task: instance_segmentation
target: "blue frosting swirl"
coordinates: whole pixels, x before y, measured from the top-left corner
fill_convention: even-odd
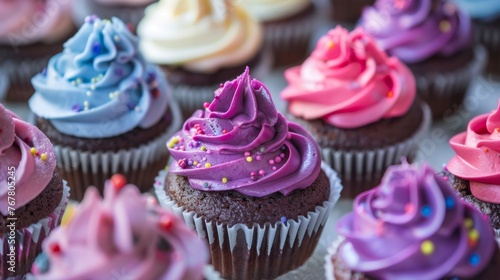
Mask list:
[[[468,12],[473,19],[486,20],[484,21],[494,20],[500,18],[500,0],[451,0],[456,3],[459,7]]]
[[[54,56],[45,70],[33,78],[32,82],[36,92],[29,101],[30,108],[37,116],[50,120],[57,130],[65,134],[85,138],[103,138],[116,136],[127,132],[137,127],[147,128],[159,121],[166,111],[168,100],[166,83],[159,69],[153,65],[147,64],[138,50],[138,40],[120,19],[102,20],[93,16],[87,18],[85,23],[73,38],[65,43],[63,52]]]

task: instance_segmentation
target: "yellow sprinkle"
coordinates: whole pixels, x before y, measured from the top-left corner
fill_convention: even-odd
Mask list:
[[[165,168],[163,169],[168,171],[169,169],[169,165],[167,165],[164,167]]]
[[[222,183],[224,183],[224,184],[228,182],[228,179],[225,177],[222,178]]]
[[[468,218],[467,217],[464,221],[466,228],[468,229],[472,228],[473,224],[473,223],[472,219]]]
[[[442,32],[445,33],[449,32],[451,30],[451,26],[450,22],[446,20],[442,20],[439,24],[439,27]]]
[[[64,226],[68,225],[75,215],[76,213],[75,206],[74,204],[70,202],[67,206],[64,213],[62,220],[61,225]]]
[[[205,168],[210,168],[211,166],[211,164],[209,163],[205,163]]]
[[[201,146],[201,150],[204,151],[206,151],[206,147],[205,146]]]
[[[470,229],[468,236],[470,240],[474,242],[478,240],[479,236],[479,231],[478,233],[477,229],[472,229],[471,231]]]
[[[30,153],[33,155],[35,155],[37,151],[36,148],[32,147],[30,150]]]
[[[167,145],[168,148],[172,148],[176,145],[174,144],[171,142],[170,141]]]
[[[41,156],[40,156],[43,161],[45,161],[47,159],[47,155],[44,153],[42,153]]]
[[[197,166],[198,164],[197,160],[196,162],[195,160],[193,163],[194,166]]]
[[[250,163],[251,161],[252,163],[252,159],[253,160],[251,156],[247,157],[246,156],[246,161]]]
[[[434,245],[432,241],[428,240],[422,242],[421,246],[421,250],[424,255],[431,255],[434,251]]]
[[[327,46],[330,50],[331,49],[335,47],[335,44],[332,42],[330,40],[327,44]]]

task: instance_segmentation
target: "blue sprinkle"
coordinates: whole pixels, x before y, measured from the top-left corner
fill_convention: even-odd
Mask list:
[[[47,72],[47,68],[43,68],[42,73],[43,76],[46,76]]]
[[[47,257],[46,253],[41,253],[36,257],[34,265],[38,270],[39,273],[45,273],[49,270],[50,266],[50,262],[48,256]]]
[[[469,259],[469,263],[473,266],[477,266],[479,264],[480,260],[480,258],[478,254],[475,253],[471,255]]]
[[[100,54],[102,51],[102,46],[99,42],[95,42],[92,46],[92,53],[96,54]]]
[[[155,79],[156,81],[156,73],[154,72],[149,72],[147,75],[147,83],[149,83],[149,84],[153,82]]]
[[[422,216],[427,218],[428,216],[429,218],[432,212],[430,206],[426,205],[421,208],[421,214]]]
[[[455,205],[455,199],[454,201],[453,197],[449,196],[445,199],[446,208],[449,209],[453,208]]]
[[[286,223],[287,222],[287,218],[283,216],[282,218],[281,216],[281,221],[282,223]]]
[[[71,109],[72,111],[77,112],[81,111],[81,106],[77,104],[76,104],[72,106]]]
[[[204,189],[208,188],[208,183],[206,182],[203,183],[203,188],[206,188]]]
[[[118,76],[122,76],[124,72],[123,69],[119,68],[115,69],[115,74]]]

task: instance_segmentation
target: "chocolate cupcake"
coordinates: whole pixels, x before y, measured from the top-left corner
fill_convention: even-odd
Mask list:
[[[339,26],[319,39],[315,49],[307,60],[300,66],[291,68],[285,71],[285,77],[289,84],[281,93],[281,97],[288,102],[288,113],[291,119],[306,127],[321,147],[323,159],[338,172],[344,186],[343,196],[352,198],[361,192],[377,185],[387,167],[400,162],[402,156],[412,160],[417,149],[417,142],[426,132],[429,126],[431,117],[427,105],[415,98],[415,80],[410,71],[396,58],[388,56],[376,46],[374,40],[361,29],[357,29],[351,33]]]
[[[188,1],[182,0],[162,0],[147,8],[145,17],[140,23],[137,31],[140,38],[140,46],[146,60],[159,65],[163,70],[172,89],[173,97],[179,101],[185,120],[205,102],[210,102],[213,98],[213,90],[222,83],[233,78],[243,72],[246,66],[251,67],[253,76],[262,76],[270,63],[268,52],[263,48],[264,36],[261,25],[236,3],[229,5],[228,1],[219,0],[215,1],[203,0]]]
[[[116,172],[123,172],[130,182],[139,186],[142,191],[147,191],[153,183],[152,179],[167,162],[168,154],[163,148],[164,143],[180,125],[180,114],[178,106],[170,97],[163,75],[158,68],[145,62],[137,48],[137,38],[131,34],[124,23],[120,19],[102,20],[96,17],[88,17],[86,22],[75,36],[66,43],[64,51],[51,59],[45,71],[32,79],[36,92],[29,101],[30,109],[35,113],[35,123],[53,142],[58,160],[58,173],[72,185],[72,199],[81,200],[88,185],[102,186],[105,180]]]
[[[500,79],[500,1],[493,0],[451,0],[453,1],[466,12],[468,13],[473,20],[473,24],[475,31],[476,42],[486,47],[489,56],[485,74],[493,74],[496,79]]]
[[[208,251],[205,245],[194,232],[190,231],[181,220],[172,213],[161,208],[154,198],[142,195],[136,186],[126,183],[125,176],[116,174],[106,184],[103,199],[96,188],[88,188],[83,201],[76,209],[76,213],[69,223],[56,229],[46,240],[43,245],[44,253],[37,258],[32,270],[35,280],[79,279],[121,279],[166,280],[178,279],[201,280],[204,267],[208,261]]]
[[[449,178],[452,185],[463,199],[473,205],[482,212],[488,215],[497,235],[500,236],[500,150],[499,142],[500,124],[500,101],[499,107],[490,113],[480,115],[472,119],[469,123],[466,131],[454,136],[450,140],[450,145],[457,154],[447,163],[444,174]]]
[[[239,2],[242,6],[248,10],[249,14],[263,24],[265,36],[265,42],[272,50],[274,67],[288,66],[301,63],[307,57],[310,40],[317,24],[318,11],[312,0],[281,0],[277,1],[273,0],[244,0]]]
[[[63,43],[74,33],[75,29],[72,23],[70,10],[71,0],[49,0],[45,1],[31,0],[18,0],[14,1],[0,1],[0,100],[5,99],[7,101],[26,102],[33,93],[33,88],[30,81],[33,76],[41,71],[47,64],[50,57],[61,51]]]
[[[397,57],[407,65],[416,77],[418,94],[430,105],[435,120],[439,120],[453,113],[453,109],[462,104],[466,93],[472,80],[481,74],[486,63],[487,53],[481,45],[474,46],[473,41],[472,23],[468,15],[448,0],[411,0],[407,1],[385,0],[378,0],[374,5],[365,9],[360,24],[377,42],[389,54]]]
[[[16,280],[21,279],[28,273],[35,258],[41,251],[42,242],[45,238],[60,222],[69,197],[69,189],[56,173],[56,156],[52,145],[49,140],[40,130],[28,123],[23,121],[0,104],[0,260],[0,279]]]
[[[157,178],[155,189],[161,204],[184,218],[187,224],[196,229],[201,238],[209,244],[212,265],[226,279],[271,279],[300,266],[311,256],[319,239],[329,212],[339,196],[341,187],[335,173],[325,165],[322,167],[319,148],[310,135],[298,125],[287,121],[275,108],[269,92],[263,84],[256,80],[251,80],[247,71],[231,82],[227,82],[215,92],[215,98],[203,111],[199,110],[185,122],[183,130],[174,135],[167,144],[174,160],[168,173],[164,170]]]
[[[376,0],[352,0],[348,1],[344,0],[330,0],[331,6],[331,19],[338,22],[350,24],[355,24],[360,17],[364,8],[374,3]]]

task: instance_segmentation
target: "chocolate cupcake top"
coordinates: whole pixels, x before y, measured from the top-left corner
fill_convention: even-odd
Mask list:
[[[233,190],[249,196],[260,197],[279,192],[286,195],[294,190],[308,188],[316,179],[320,171],[321,160],[319,148],[311,136],[301,127],[294,123],[289,122],[277,111],[267,88],[260,81],[250,79],[248,67],[245,72],[235,80],[227,82],[215,91],[214,101],[205,104],[205,110],[199,110],[185,122],[182,130],[173,136],[167,145],[172,156],[175,160],[170,167],[170,172],[187,177],[192,187],[199,190],[214,191],[226,191]]]
[[[0,212],[4,217],[11,216],[12,209],[19,209],[27,204],[42,192],[52,179],[56,164],[56,158],[53,147],[48,138],[36,127],[22,120],[12,112],[6,109],[0,103]]]
[[[387,118],[402,116],[407,112],[414,101],[416,90],[415,79],[409,70],[396,58],[387,56],[376,44],[372,38],[363,29],[359,28],[350,33],[340,25],[319,39],[316,47],[309,58],[300,66],[291,68],[285,71],[285,77],[289,84],[281,93],[281,97],[290,103],[288,109],[291,114],[308,120],[321,118],[333,126],[343,128],[357,128]]]
[[[239,2],[253,17],[262,22],[277,20],[283,19],[294,15],[305,9],[312,4],[312,0],[243,0]]]
[[[468,15],[459,9],[451,2],[447,0],[378,0],[374,5],[366,8],[359,24],[376,39],[378,44],[390,54],[397,57],[406,63],[413,63],[420,62],[437,55],[446,57],[451,56],[468,47],[472,44],[472,28],[471,21]]]
[[[236,3],[229,4],[226,0],[162,0],[146,8],[144,19],[139,23],[137,31],[141,39],[140,46],[147,60],[161,65],[178,66],[197,73],[211,73],[223,68],[240,65],[249,61],[260,51],[263,41],[263,34],[262,29],[258,22]]]
[[[457,197],[453,189],[427,166],[420,168],[407,164],[390,167],[384,176],[381,185],[356,197],[353,207],[353,212],[340,219],[337,228],[339,234],[345,238],[344,244],[339,249],[339,256],[352,271],[360,272],[378,279],[441,279],[447,277],[471,278],[480,273],[489,263],[497,246],[492,228],[486,217]]]
[[[469,184],[472,195],[481,200],[492,203],[500,204],[500,101],[498,108],[490,113],[480,115],[472,119],[469,123],[466,131],[454,136],[450,140],[450,144],[456,154],[448,163],[446,167],[450,173],[462,179],[469,180]]]
[[[162,75],[156,67],[146,63],[138,50],[137,39],[120,19],[103,20],[90,15],[76,35],[65,43],[63,52],[53,57],[45,71],[33,77],[32,82],[36,92],[29,101],[30,108],[37,116],[50,120],[56,129],[65,134],[85,138],[103,138],[116,136],[127,132],[137,127],[148,128],[157,123],[165,113],[168,101],[166,86]]]
[[[21,46],[40,42],[49,44],[61,40],[70,34],[72,29],[71,0],[47,0],[43,1],[37,0],[17,0],[13,1],[0,1],[0,44],[5,45],[9,45],[13,47]]]
[[[69,223],[54,230],[43,243],[44,253],[37,258],[32,270],[36,279],[65,279],[69,280],[86,279],[141,279],[145,280],[168,279],[202,279],[203,268],[208,261],[208,251],[203,242],[174,214],[163,209],[158,205],[149,203],[147,197],[142,195],[134,185],[126,185],[125,177],[115,174],[105,185],[104,198],[101,198],[96,188],[89,188],[82,203],[76,208],[76,212]]]
[[[469,14],[473,19],[477,19],[487,21],[492,21],[500,17],[500,1],[496,0],[451,0],[454,2],[461,8]]]

